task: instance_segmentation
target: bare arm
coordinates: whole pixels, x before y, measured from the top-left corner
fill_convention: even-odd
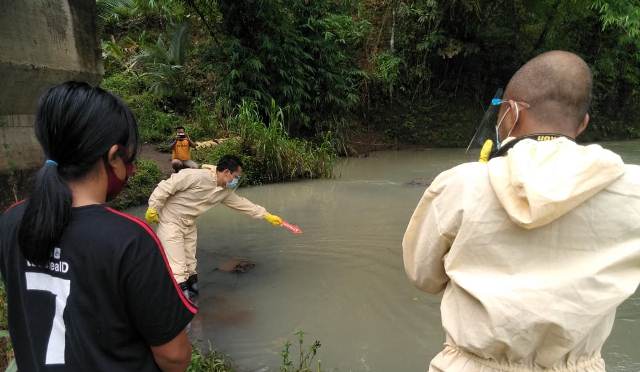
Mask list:
[[[185,330],[184,330],[172,340],[165,344],[158,346],[152,346],[151,349],[156,362],[162,371],[167,372],[184,372],[189,365],[191,358],[191,346]]]

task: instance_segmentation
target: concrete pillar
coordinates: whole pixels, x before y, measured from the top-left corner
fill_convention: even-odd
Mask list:
[[[95,0],[0,0],[0,173],[20,169],[32,168],[42,164],[42,155],[38,144],[33,134],[34,115],[38,98],[45,89],[53,85],[70,80],[85,81],[96,85],[100,80],[103,72],[100,57],[100,49],[96,33]]]

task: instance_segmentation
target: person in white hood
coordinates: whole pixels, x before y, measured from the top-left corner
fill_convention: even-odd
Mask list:
[[[444,350],[431,361],[429,371],[606,371],[600,351],[612,328],[617,306],[634,293],[640,280],[640,167],[624,164],[619,156],[597,145],[581,146],[573,141],[587,127],[592,85],[591,70],[581,58],[569,52],[553,51],[537,56],[517,71],[508,84],[499,116],[498,140],[507,139],[500,152],[487,163],[480,162],[463,164],[440,174],[425,192],[410,221],[403,240],[403,258],[407,276],[420,289],[433,294],[443,291],[441,315],[446,337]]]
[[[203,164],[202,169],[185,169],[160,182],[149,198],[149,207],[145,214],[145,219],[151,224],[158,224],[157,235],[167,256],[175,281],[187,297],[192,299],[199,295],[196,258],[197,242],[197,218],[213,207],[221,203],[232,209],[243,213],[255,219],[263,219],[275,226],[281,226],[284,221],[280,217],[269,213],[264,207],[255,204],[247,199],[236,194],[236,190],[243,173],[243,164],[237,156],[225,155],[219,159],[217,166]]]

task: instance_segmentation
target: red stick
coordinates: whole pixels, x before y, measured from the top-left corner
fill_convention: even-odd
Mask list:
[[[301,234],[303,233],[302,229],[298,226],[290,223],[286,221],[283,221],[281,226],[294,234]]]

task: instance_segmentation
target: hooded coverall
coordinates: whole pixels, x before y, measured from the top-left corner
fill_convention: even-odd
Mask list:
[[[215,167],[203,165],[203,169],[184,169],[178,173],[173,174],[170,178],[159,183],[149,199],[149,206],[159,211],[159,222],[157,230],[157,234],[167,254],[172,271],[177,282],[181,283],[187,280],[189,276],[196,274],[196,253],[197,237],[196,218],[217,204],[222,203],[231,208],[244,213],[256,219],[264,218],[267,213],[266,209],[236,194],[233,189],[218,187]]]
[[[425,192],[410,221],[403,242],[403,258],[407,275],[418,288],[431,293],[444,292],[441,305],[441,318],[446,335],[445,348],[431,362],[429,371],[479,372],[508,371],[606,371],[600,351],[612,328],[617,306],[634,293],[640,280],[640,167],[624,164],[619,156],[597,145],[581,146],[564,137],[547,142],[522,140],[504,156],[490,160],[487,164],[467,163],[443,172]]]

